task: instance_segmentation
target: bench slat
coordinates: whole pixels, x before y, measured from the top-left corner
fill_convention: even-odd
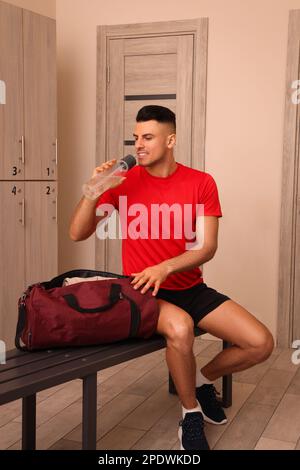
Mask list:
[[[22,351],[17,349],[13,349],[6,352],[6,359],[10,359],[16,357],[18,357],[26,355],[26,351]]]
[[[89,352],[93,351],[93,348],[98,351],[102,348],[106,349],[108,345],[100,345],[98,346],[91,346],[66,348],[54,349],[42,351],[36,351],[26,352],[25,355],[18,357],[14,357],[6,361],[6,364],[2,365],[0,371],[0,384],[1,382],[1,377],[4,371],[6,371],[30,365],[34,368],[36,364],[42,361],[46,361],[47,359],[56,357],[59,362],[59,356],[63,356],[66,354],[72,354],[76,353],[80,355],[84,355]],[[39,367],[39,364],[36,365]],[[20,370],[17,372],[20,373]]]
[[[0,384],[7,382],[16,378],[21,378],[31,374],[36,373],[42,370],[51,368],[54,366],[64,365],[66,366],[68,362],[75,360],[79,360],[84,357],[87,357],[92,354],[99,352],[99,348],[94,349],[90,348],[83,351],[79,349],[70,351],[66,350],[60,351],[60,353],[44,355],[39,357],[39,360],[24,363],[20,361],[17,365],[6,370],[0,373]],[[112,349],[112,345],[107,345],[106,348],[102,346],[101,351],[108,349]],[[31,354],[34,356],[34,353]]]
[[[57,364],[37,372],[31,371],[30,375],[16,378],[7,382],[2,383],[0,389],[0,405],[26,396],[31,395],[47,388],[55,386],[68,381],[83,377],[104,369],[165,347],[166,344],[164,338],[157,336],[147,340],[128,340],[125,342],[115,344],[105,350],[96,347],[94,353],[79,358],[73,359],[67,363],[67,368],[65,363]]]
[[[26,352],[21,356],[8,356],[7,354],[6,360],[6,364],[2,365],[0,371],[2,373],[8,370],[28,364],[32,364],[40,360],[51,356],[53,357],[58,355],[65,351],[65,349],[61,350],[57,350],[53,349],[53,350],[42,351]]]

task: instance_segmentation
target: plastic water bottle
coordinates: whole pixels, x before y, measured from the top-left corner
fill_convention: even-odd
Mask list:
[[[136,158],[132,155],[127,155],[119,160],[112,166],[110,168],[99,173],[86,183],[82,186],[83,193],[87,198],[93,200],[100,196],[104,192],[112,186],[123,177],[125,176],[126,172],[136,165]]]

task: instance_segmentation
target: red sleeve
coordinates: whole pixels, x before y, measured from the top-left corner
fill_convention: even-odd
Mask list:
[[[199,191],[199,203],[204,205],[204,216],[213,216],[222,217],[221,205],[220,204],[217,186],[212,176],[206,173],[206,179],[203,185],[200,186]]]

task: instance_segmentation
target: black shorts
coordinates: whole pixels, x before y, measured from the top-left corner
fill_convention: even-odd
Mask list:
[[[224,295],[209,287],[204,282],[187,289],[179,290],[159,289],[156,297],[176,305],[184,310],[193,318],[196,327],[201,319],[202,320],[205,316],[227,300],[231,300],[228,296]]]

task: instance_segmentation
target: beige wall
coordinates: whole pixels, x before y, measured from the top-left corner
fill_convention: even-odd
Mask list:
[[[77,244],[68,239],[68,223],[74,207],[81,195],[81,186],[93,170],[95,157],[96,65],[96,25],[129,23],[209,17],[206,170],[214,176],[218,184],[224,216],[220,223],[219,249],[214,259],[204,267],[206,283],[227,294],[247,308],[270,327],[274,334],[276,329],[280,210],[285,72],[289,9],[300,8],[300,0],[188,0],[181,2],[153,0],[145,8],[145,3],[134,0],[88,0],[58,0],[56,7],[58,38],[59,110],[59,126],[60,158],[59,166],[60,198],[59,216],[60,222],[59,272],[78,267],[94,268],[94,238]]]
[[[4,0],[5,2],[25,9],[30,10],[36,13],[47,16],[53,18],[57,17],[56,16],[56,0]]]

